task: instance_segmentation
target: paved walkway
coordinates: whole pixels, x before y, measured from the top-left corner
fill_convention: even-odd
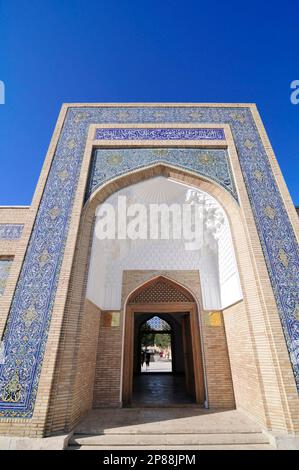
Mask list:
[[[157,373],[146,374],[142,373],[134,378],[133,389],[133,404],[143,406],[153,405],[154,406],[167,406],[177,404],[188,404],[193,402],[192,398],[187,394],[185,384],[185,376],[173,374]]]
[[[162,360],[160,360],[156,361],[150,362],[149,366],[146,366],[145,362],[144,364],[141,368],[141,372],[153,373],[158,372],[172,372],[172,362],[170,361]]]

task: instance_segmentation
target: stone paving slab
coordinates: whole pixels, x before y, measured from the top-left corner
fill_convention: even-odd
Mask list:
[[[173,446],[169,447],[165,446],[145,446],[122,446],[121,450],[169,450],[180,450],[184,451],[189,450],[276,450],[269,445],[265,444],[259,444],[253,445],[247,444],[249,445],[221,445],[217,446],[213,445],[204,445],[182,446]],[[70,450],[103,450],[103,447],[99,446],[89,447],[91,446],[83,446],[79,448],[69,449]],[[120,450],[119,446],[112,446],[110,447],[105,447],[105,450],[109,450],[114,451]]]
[[[71,445],[91,446],[97,445],[98,446],[125,446],[133,445],[144,446],[173,446],[178,444],[187,446],[192,445],[215,445],[238,444],[269,444],[269,440],[266,435],[260,432],[261,433],[232,433],[196,434],[198,433],[190,434],[151,434],[147,435],[135,434],[107,434],[87,436],[76,435],[70,442]]]
[[[151,408],[101,409],[91,410],[76,428],[74,433],[91,435],[96,434],[167,434],[202,433],[206,434],[219,433],[258,433],[262,431],[260,426],[253,421],[245,414],[237,410],[222,411],[218,410],[207,410],[197,407],[192,407],[188,408]]]
[[[67,447],[69,440],[70,435],[59,435],[61,436],[56,436],[44,438],[32,438],[22,437],[4,436],[0,436],[0,450],[63,450]]]

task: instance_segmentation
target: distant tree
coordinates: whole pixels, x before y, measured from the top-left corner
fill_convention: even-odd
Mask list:
[[[141,346],[143,347],[156,346],[162,349],[167,349],[171,344],[171,335],[169,334],[162,334],[154,332],[150,325],[146,322],[141,326],[140,334],[141,332]]]
[[[151,330],[150,326],[146,323],[144,323],[141,328],[141,346],[143,347],[154,346],[155,334],[156,333],[152,333]]]
[[[171,344],[171,335],[169,334],[155,334],[154,343],[156,346],[161,348],[162,349],[167,349]]]

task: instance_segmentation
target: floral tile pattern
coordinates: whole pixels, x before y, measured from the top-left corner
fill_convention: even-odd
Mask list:
[[[23,229],[23,224],[0,224],[0,240],[16,240],[20,238],[21,238],[22,233]]]
[[[138,128],[97,128],[95,134],[95,139],[100,140],[175,140],[225,140],[224,129],[200,128]]]
[[[163,122],[180,123],[217,124],[230,123],[243,175],[264,254],[284,333],[296,381],[299,387],[299,323],[298,319],[299,301],[299,260],[298,245],[281,196],[275,181],[268,158],[251,114],[250,108],[226,107],[185,107],[180,105],[168,107],[146,107],[142,106],[126,107],[73,107],[68,110],[36,219],[19,279],[13,299],[4,337],[6,359],[4,364],[0,366],[0,416],[9,417],[27,418],[32,416],[57,286],[82,160],[89,125],[101,123],[156,123]]]
[[[4,292],[6,283],[9,273],[12,262],[12,260],[4,259],[0,259],[0,296],[2,296]]]
[[[119,176],[135,169],[141,168],[159,162],[163,162],[179,168],[185,168],[215,181],[226,189],[238,201],[237,193],[231,169],[227,150],[221,149],[213,150],[185,148],[141,148],[139,149],[96,149],[93,154],[88,184],[86,194],[86,200],[95,189],[105,182],[114,177]]]

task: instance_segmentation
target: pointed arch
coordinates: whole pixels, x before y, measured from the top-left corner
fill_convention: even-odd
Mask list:
[[[144,331],[150,333],[154,333],[167,332],[171,331],[171,326],[169,322],[161,317],[159,314],[152,314],[151,316],[143,321],[139,327],[141,331]]]
[[[194,398],[196,403],[203,405],[205,400],[205,389],[203,363],[197,305],[195,297],[186,289],[178,283],[162,275],[150,279],[132,291],[127,298],[125,305],[123,363],[122,398],[123,405],[129,405],[132,399],[133,377],[134,343],[134,323],[136,313],[151,313],[158,316],[163,313],[180,314],[185,314],[186,318],[185,326],[186,336],[185,346],[189,349],[186,355],[190,356],[190,361],[186,372],[189,376],[186,381],[194,384]]]
[[[72,313],[74,320],[84,318],[86,305],[85,300],[90,257],[95,218],[95,213],[97,206],[118,190],[140,181],[156,176],[164,176],[199,189],[214,197],[226,211],[233,237],[233,242],[240,260],[240,267],[244,256],[244,246],[249,247],[249,242],[243,229],[243,216],[239,206],[232,196],[215,182],[184,169],[176,169],[167,164],[158,163],[141,169],[137,169],[124,175],[116,177],[99,187],[85,203],[82,209],[80,225],[78,231],[76,251],[74,257],[73,272],[67,305],[68,311]],[[122,401],[124,359],[124,347],[122,351],[119,368],[119,394],[116,402]],[[73,393],[77,386],[76,382],[78,374],[74,376],[64,378],[65,386]],[[121,320],[121,330],[119,341],[124,344],[124,328],[127,299],[125,300]],[[69,341],[75,351],[82,334],[78,327],[77,337],[69,337]],[[69,360],[60,356],[60,360],[65,362],[71,367]],[[89,333],[96,338],[97,333],[95,329]],[[192,295],[194,294],[185,286],[181,286]],[[197,303],[200,302],[199,308],[202,309],[201,299],[197,299]],[[77,355],[74,360],[79,363]],[[208,393],[208,385],[206,385],[206,393]],[[70,415],[66,415],[66,419],[70,419]],[[81,366],[77,365],[79,371]]]
[[[143,166],[117,176],[96,187],[84,204],[84,211],[91,207],[96,208],[96,205],[108,198],[112,194],[123,188],[150,178],[157,176],[162,176],[193,185],[195,187],[200,187],[209,194],[213,195],[220,205],[232,205],[237,210],[239,210],[239,203],[227,189],[218,182],[206,175],[200,174],[192,170],[164,162],[155,162],[155,163]]]
[[[163,275],[158,276],[153,278],[148,281],[140,286],[135,290],[131,293],[128,299],[128,303],[151,303],[178,302],[195,302],[195,298],[185,288],[169,278]]]

